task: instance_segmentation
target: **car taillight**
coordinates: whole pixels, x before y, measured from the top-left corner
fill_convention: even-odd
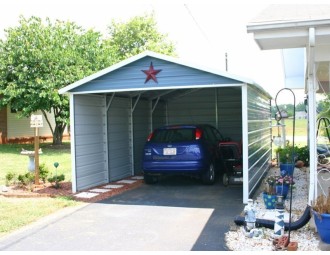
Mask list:
[[[195,139],[198,140],[201,138],[202,134],[202,130],[198,128],[196,128],[195,133]]]
[[[152,133],[154,132],[150,133],[147,139],[148,143],[152,138],[154,133]]]

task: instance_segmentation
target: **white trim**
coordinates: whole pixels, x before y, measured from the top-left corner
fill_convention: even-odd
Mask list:
[[[156,87],[136,88],[116,89],[102,90],[98,91],[98,90],[78,92],[70,92],[70,94],[91,94],[104,93],[123,92],[142,91],[153,91],[157,90],[182,89],[202,88],[206,88],[225,87],[238,87],[242,86],[242,83],[239,83],[235,84],[214,84],[202,85],[176,86]]]
[[[180,60],[180,59],[161,54],[149,51],[144,52],[139,54],[120,62],[102,70],[84,78],[65,87],[59,90],[59,94],[63,94],[69,92],[73,89],[82,85],[99,77],[116,70],[124,66],[143,58],[147,56],[160,59],[177,64],[186,66],[192,68],[218,75],[246,83],[251,84],[258,85],[254,81],[246,78],[231,74],[227,72],[217,70],[196,64],[193,64],[189,62]]]
[[[249,162],[248,147],[248,101],[247,97],[248,95],[247,88],[247,84],[243,84],[241,89],[242,93],[242,147],[243,167],[243,203],[247,203],[247,202],[249,198],[249,170],[248,172],[249,167],[248,162]]]
[[[70,97],[70,124],[71,128],[70,129],[71,151],[71,155],[73,155],[73,157],[71,157],[72,162],[71,163],[72,170],[70,171],[72,172],[71,175],[72,188],[72,192],[75,193],[77,192],[77,187],[76,164],[75,159],[76,161],[75,144],[75,130],[74,126],[75,126],[74,116],[75,111],[74,102],[74,95],[71,94]]]
[[[307,20],[293,21],[286,21],[288,20],[282,21],[277,21],[279,22],[274,21],[255,23],[251,23],[247,25],[247,32],[249,33],[253,33],[265,30],[268,32],[270,30],[280,29],[284,29],[288,28],[290,29],[294,28],[295,30],[299,30],[306,32],[306,28],[308,28],[312,26],[328,26],[330,23],[330,19],[322,19],[318,20],[311,20],[305,21]]]

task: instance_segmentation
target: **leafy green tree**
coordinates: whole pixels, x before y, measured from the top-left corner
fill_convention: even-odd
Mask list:
[[[62,144],[63,133],[68,123],[69,117],[69,100],[67,96],[58,94],[58,89],[74,82],[104,67],[107,61],[101,54],[104,50],[101,41],[101,34],[90,30],[86,31],[72,22],[67,22],[57,21],[53,24],[48,18],[44,24],[40,18],[34,17],[27,19],[21,16],[19,22],[19,26],[5,30],[6,34],[6,40],[0,40],[0,94],[2,94],[2,98],[0,102],[1,106],[9,105],[18,112],[20,116],[28,117],[37,110],[41,110],[50,128],[53,135],[53,144]],[[53,112],[55,119],[55,125],[53,128],[45,112]]]
[[[41,110],[53,134],[53,144],[61,144],[64,131],[69,122],[69,100],[67,96],[58,94],[58,89],[63,87],[122,60],[145,50],[153,50],[160,53],[174,55],[174,45],[167,40],[167,36],[158,32],[153,15],[147,15],[143,17],[136,17],[125,23],[117,23],[113,21],[109,29],[109,38],[103,39],[101,34],[92,30],[87,31],[72,22],[57,21],[53,23],[47,18],[45,23],[38,17],[25,18],[21,16],[19,22],[19,26],[5,30],[6,34],[6,40],[0,40],[0,96],[0,107],[8,105],[22,116],[28,117],[37,110]],[[55,126],[51,127],[51,122],[47,118],[46,112],[54,112]]]
[[[169,40],[167,34],[163,34],[158,31],[156,22],[153,13],[143,16],[137,16],[132,18],[127,22],[117,22],[113,20],[110,26],[108,26],[109,36],[107,43],[113,51],[115,55],[115,60],[117,62],[140,53],[146,50],[148,50],[164,54],[169,55],[175,56],[175,47],[174,43]]]
[[[306,109],[306,107],[304,103],[302,102],[298,103],[296,106],[296,110],[295,108],[296,112],[301,111],[305,111]]]

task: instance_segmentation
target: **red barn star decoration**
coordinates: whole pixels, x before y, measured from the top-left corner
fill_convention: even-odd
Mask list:
[[[158,82],[156,76],[160,71],[162,71],[161,69],[157,70],[154,69],[152,62],[151,61],[150,66],[148,70],[140,70],[146,74],[146,78],[145,83],[146,83],[151,79],[155,81],[157,84]]]

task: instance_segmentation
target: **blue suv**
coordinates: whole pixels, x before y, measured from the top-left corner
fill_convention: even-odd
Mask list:
[[[163,175],[178,174],[192,175],[200,177],[205,184],[214,184],[216,171],[219,166],[220,156],[219,143],[223,138],[219,131],[215,127],[205,124],[200,125],[174,125],[161,127],[156,129],[150,134],[144,147],[143,156],[143,167],[144,179],[146,183],[151,184],[157,182],[159,176]]]

